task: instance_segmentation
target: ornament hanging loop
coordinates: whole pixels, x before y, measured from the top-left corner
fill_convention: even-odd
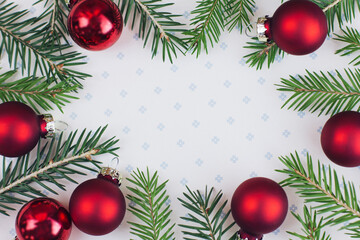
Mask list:
[[[119,157],[114,157],[110,162],[110,164],[108,165],[110,168],[114,168],[114,169],[118,168],[119,164],[120,164],[120,160]]]
[[[55,123],[55,128],[56,132],[63,132],[67,130],[69,126],[69,124],[65,122],[60,120],[56,120]]]
[[[245,35],[250,38],[253,38],[258,36],[258,35],[253,33],[254,34],[251,34],[252,32],[252,28],[253,30],[255,25],[256,27],[257,22],[252,22],[248,24],[245,28]]]

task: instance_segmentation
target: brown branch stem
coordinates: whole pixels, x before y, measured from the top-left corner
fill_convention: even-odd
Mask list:
[[[198,35],[196,39],[193,43],[192,46],[193,44],[193,46],[197,44],[199,40],[201,35],[204,33],[205,29],[209,23],[212,15],[214,12],[215,7],[220,0],[215,0],[213,3],[213,5],[210,11],[210,13],[204,24],[201,25],[202,29],[200,33]]]
[[[343,207],[345,209],[350,212],[355,216],[359,218],[360,218],[360,212],[357,211],[353,209],[345,203],[334,196],[319,185],[317,184],[308,177],[306,176],[296,169],[292,169],[296,174],[305,179],[308,183],[312,185],[323,193],[327,196],[333,200],[339,205]]]
[[[62,92],[62,89],[58,89],[51,91],[26,91],[13,89],[5,87],[0,86],[0,91],[9,92],[17,93],[21,95],[23,94],[30,95],[48,95],[55,96],[57,94]]]
[[[271,42],[273,43],[267,45],[267,47],[261,50],[258,54],[258,56],[262,56],[264,54],[268,54],[269,50],[274,46],[276,45],[275,42]]]
[[[82,154],[74,156],[55,162],[51,162],[46,167],[39,169],[39,170],[28,175],[18,179],[12,183],[6,186],[7,187],[0,188],[0,195],[8,191],[22,183],[33,178],[35,178],[40,174],[45,172],[49,170],[68,163],[75,160],[79,159],[84,158],[91,160],[91,155],[93,155],[99,152],[99,150],[97,149],[93,149],[91,150],[86,152]]]
[[[209,218],[208,212],[207,212],[208,210],[203,207],[205,206],[200,206],[200,209],[203,213],[205,217],[210,233],[211,234],[209,234],[212,240],[216,240],[215,237],[215,235],[211,226],[211,224]]]
[[[148,200],[150,210],[152,225],[153,236],[155,240],[157,236],[156,231],[155,225],[156,225],[154,213],[153,204],[151,197],[152,193],[150,192],[148,187],[146,187],[147,194],[149,199]]]
[[[323,9],[323,12],[326,12],[327,11],[336,5],[341,1],[343,0],[337,0],[335,1]]]
[[[147,6],[146,6],[139,0],[134,0],[145,12],[148,16],[154,23],[159,30],[160,34],[160,39],[164,37],[169,43],[170,39],[163,27],[155,18],[150,12]]]

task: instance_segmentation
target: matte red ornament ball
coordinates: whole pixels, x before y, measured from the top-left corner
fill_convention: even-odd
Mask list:
[[[18,102],[11,101],[0,104],[0,155],[8,157],[16,157],[21,156],[31,151],[36,145],[41,135],[40,120],[38,116],[30,107],[25,104]]]
[[[282,4],[275,12],[270,20],[270,37],[278,46],[280,48],[286,52],[295,55],[303,55],[311,53],[318,49],[324,43],[328,30],[326,16],[320,7],[311,1],[305,0],[291,0]]]
[[[321,137],[321,145],[324,152],[329,159],[333,162],[341,166],[346,167],[353,167],[360,166],[360,113],[352,111],[347,111],[336,114],[329,119],[325,124],[322,130]]]
[[[55,200],[50,198],[38,198],[29,202],[22,207],[17,216],[16,221],[16,232],[18,240],[65,240],[69,239],[72,227],[72,223],[71,218],[69,214],[65,208],[59,203]]]
[[[252,239],[248,236],[253,236],[253,239],[261,239],[262,234],[268,233],[274,231],[281,225],[285,218],[288,210],[288,200],[285,192],[279,184],[270,179],[262,177],[257,177],[246,180],[238,186],[233,195],[231,203],[231,211],[236,223],[241,227],[241,232],[247,236],[247,238]]]
[[[97,178],[86,181],[78,186],[74,191],[70,199],[69,210],[74,223],[81,231],[91,235],[104,235],[109,233],[116,229],[119,226],[123,219],[125,214],[126,208],[125,198],[117,185],[110,180],[108,180],[101,178]]]
[[[79,0],[77,1],[72,1],[70,5],[72,8],[68,17],[68,29],[71,37],[79,46],[89,50],[97,51],[106,49],[113,45],[119,38],[121,34],[123,26],[123,20],[119,9],[113,1],[109,0]]]

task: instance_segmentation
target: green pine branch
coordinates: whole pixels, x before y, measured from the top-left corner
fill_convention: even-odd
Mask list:
[[[177,36],[178,33],[184,32],[184,30],[180,28],[183,24],[174,20],[180,16],[164,11],[163,9],[169,6],[173,5],[173,3],[164,3],[160,0],[148,0],[144,1],[136,0],[123,0],[121,6],[121,11],[123,15],[125,25],[130,24],[132,29],[134,29],[137,20],[139,20],[138,27],[138,36],[144,40],[144,47],[151,44],[152,57],[156,56],[160,51],[164,62],[167,58],[172,64],[174,56],[176,59],[178,51],[184,53],[187,47],[183,39]]]
[[[253,52],[243,57],[246,59],[246,63],[248,63],[250,67],[256,67],[256,70],[261,70],[265,62],[267,62],[267,66],[269,69],[271,65],[275,60],[277,56],[278,56],[282,58],[284,57],[284,53],[274,42],[270,43],[268,43],[260,42],[256,40],[258,38],[251,38],[255,41],[253,42],[247,42],[248,45],[244,47],[250,49],[254,50]]]
[[[55,80],[56,82],[63,81],[71,85],[81,85],[79,81],[91,75],[72,69],[73,67],[85,64],[83,55],[74,51],[69,51],[70,45],[66,43],[64,44],[54,43],[50,41],[43,41],[44,31],[46,32],[47,22],[37,23],[42,19],[34,18],[24,18],[28,14],[28,10],[16,11],[16,5],[5,0],[0,3],[0,37],[1,41],[0,48],[0,52],[5,51],[8,57],[8,61],[11,67],[16,69],[20,63],[23,74],[34,77],[40,75],[46,77],[48,81]]]
[[[37,5],[41,3],[44,10],[40,16],[37,18],[47,23],[43,29],[43,41],[48,42],[51,44],[61,45],[60,44],[63,39],[67,42],[67,38],[66,37],[68,33],[67,26],[68,7],[67,6],[66,0],[38,0],[32,5]]]
[[[241,34],[245,28],[246,29],[250,30],[251,29],[250,20],[250,16],[254,16],[255,1],[253,0],[228,0],[227,5],[226,3],[229,13],[226,20],[226,26],[228,26],[229,30],[230,31],[232,31],[236,26],[240,31]]]
[[[325,166],[318,161],[317,170],[313,163],[312,158],[308,153],[306,166],[303,164],[297,152],[288,156],[280,157],[280,161],[284,164],[286,168],[278,171],[287,175],[288,177],[280,183],[283,186],[289,186],[295,188],[300,196],[304,198],[306,203],[314,203],[314,209],[320,214],[326,214],[326,219],[331,221],[331,225],[343,225],[339,230],[346,230],[348,234],[355,238],[360,238],[360,206],[358,200],[358,194],[353,183],[346,181],[343,176],[340,180],[335,170],[332,170],[330,166]]]
[[[178,198],[181,203],[189,212],[186,216],[180,218],[186,221],[186,224],[179,224],[180,227],[184,228],[183,233],[185,235],[184,239],[189,240],[197,239],[220,240],[223,236],[235,223],[234,222],[226,226],[226,222],[231,212],[230,210],[224,211],[228,201],[221,200],[223,195],[221,191],[214,196],[214,188],[211,188],[209,192],[206,187],[204,195],[198,190],[196,191],[192,191],[187,187],[188,193],[183,193],[184,199]],[[235,233],[231,239],[236,239],[236,235]]]
[[[335,34],[336,38],[334,38],[335,40],[343,42],[347,44],[346,46],[336,51],[336,54],[341,54],[341,56],[348,56],[355,53],[360,51],[360,35],[359,31],[353,28],[346,27],[346,30],[342,30],[343,34],[342,36],[337,34]],[[350,64],[352,64],[355,66],[360,65],[360,55],[359,53],[351,62],[350,60]]]
[[[92,160],[91,157],[108,153],[115,155],[117,149],[116,145],[118,141],[114,137],[107,140],[101,140],[106,127],[97,128],[95,132],[83,130],[78,137],[77,131],[71,132],[67,138],[61,133],[58,140],[54,138],[43,146],[40,141],[37,148],[37,152],[33,159],[32,155],[28,154],[20,157],[6,166],[6,158],[3,159],[2,174],[2,178],[0,181],[0,213],[8,215],[7,211],[12,210],[16,210],[11,206],[14,204],[22,204],[28,201],[29,198],[43,197],[47,196],[40,189],[45,190],[56,195],[58,193],[48,185],[50,183],[62,190],[65,190],[64,180],[76,183],[72,176],[76,174],[85,175],[84,171],[97,171],[87,165],[91,163],[98,168],[100,162]]]
[[[165,188],[168,181],[160,183],[157,172],[151,175],[148,168],[146,173],[138,169],[131,174],[131,178],[126,179],[134,186],[126,186],[131,193],[127,195],[127,198],[134,203],[134,205],[130,205],[128,209],[138,220],[137,222],[128,222],[131,226],[131,233],[143,240],[165,240],[174,239],[174,231],[173,231],[175,224],[171,224],[170,216],[172,211],[168,203],[169,197],[166,193],[166,189]]]
[[[195,9],[190,14],[195,15],[191,20],[191,24],[190,24],[193,28],[183,33],[188,36],[187,41],[189,45],[188,51],[191,51],[193,55],[196,51],[197,58],[203,49],[208,53],[208,42],[210,42],[212,48],[214,43],[218,43],[220,35],[224,31],[226,14],[225,16],[227,0],[200,0],[196,2],[198,3]]]
[[[329,114],[333,115],[341,111],[360,110],[359,101],[360,103],[360,70],[358,69],[353,70],[349,69],[345,70],[345,76],[336,70],[336,75],[334,75],[329,72],[326,74],[322,72],[318,73],[307,71],[307,74],[303,76],[292,76],[288,79],[282,79],[281,84],[277,85],[279,91],[292,92],[292,94],[282,107],[288,106],[288,109],[293,109],[299,111],[303,111],[307,109],[312,112],[319,111],[319,115],[324,114]]]
[[[334,31],[334,28],[337,22],[340,27],[341,28],[344,24],[344,22],[349,23],[351,23],[355,17],[356,16],[356,12],[360,12],[360,0],[311,0],[322,8],[327,18],[329,31]]]
[[[59,45],[63,40],[68,44],[67,37],[68,33],[67,24],[67,18],[69,13],[67,0],[38,0],[32,5],[37,5],[42,3],[42,5],[44,10],[38,18],[38,20],[47,22],[43,29],[44,30],[43,41],[48,42],[53,45],[57,44]]]
[[[0,100],[4,102],[12,101],[16,101],[24,103],[31,106],[37,113],[40,113],[39,108],[41,108],[46,111],[52,110],[53,109],[52,105],[54,105],[61,111],[65,103],[69,103],[71,99],[79,99],[71,95],[77,88],[77,86],[68,86],[65,82],[61,82],[56,84],[54,83],[50,85],[46,82],[44,78],[39,78],[25,77],[17,80],[13,80],[16,71],[13,70],[0,74]]]
[[[294,217],[301,223],[302,227],[302,234],[288,231],[286,232],[293,236],[302,240],[331,240],[331,236],[327,234],[326,233],[323,229],[325,227],[331,224],[331,221],[325,221],[323,217],[321,217],[318,221],[317,215],[317,211],[311,208],[310,209],[305,205],[304,204],[303,211],[303,217],[302,217],[298,214],[291,212]]]

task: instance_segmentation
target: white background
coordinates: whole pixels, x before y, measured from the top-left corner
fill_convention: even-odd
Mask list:
[[[65,121],[71,126],[68,131],[82,128],[93,129],[108,124],[108,130],[105,134],[104,139],[114,136],[120,139],[118,153],[120,160],[119,169],[126,178],[133,169],[139,168],[143,170],[148,166],[153,171],[157,170],[162,181],[169,179],[167,189],[170,196],[174,222],[180,223],[179,217],[184,216],[185,212],[177,200],[187,185],[192,189],[204,189],[206,185],[215,187],[217,192],[222,190],[226,199],[230,199],[237,186],[246,179],[256,176],[263,176],[278,181],[283,180],[285,176],[274,171],[283,167],[277,157],[298,151],[303,158],[308,151],[315,159],[321,159],[323,163],[332,165],[326,158],[321,149],[320,142],[320,131],[328,117],[280,108],[289,95],[276,90],[281,78],[286,78],[290,75],[304,74],[306,69],[313,71],[332,71],[346,68],[350,58],[337,56],[333,53],[343,45],[328,38],[320,49],[312,54],[304,56],[288,56],[272,65],[270,70],[265,67],[260,71],[248,67],[242,57],[251,51],[243,48],[249,38],[235,30],[231,34],[225,33],[221,36],[219,44],[197,58],[189,54],[185,57],[180,56],[173,64],[163,63],[160,56],[152,60],[149,47],[143,48],[143,42],[137,38],[137,32],[125,27],[119,41],[110,49],[100,52],[88,52],[76,46],[73,48],[88,55],[88,64],[81,70],[94,76],[84,81],[84,89],[79,92],[80,100],[76,100],[66,106],[63,114],[59,111],[52,112],[56,119]],[[97,237],[86,235],[73,226],[71,240],[87,240],[130,239],[128,220],[134,221],[134,217],[128,211],[119,229],[105,236]],[[289,213],[284,223],[277,231],[267,234],[263,239],[288,239],[287,230],[300,232],[300,226]],[[15,236],[14,223],[17,212],[12,212],[10,217],[0,216],[0,239],[10,239]],[[189,22],[189,14],[196,4],[193,0],[178,1],[169,11],[183,15],[179,20],[183,22]],[[251,20],[255,22],[258,16],[272,15],[281,2],[258,0],[255,15]],[[302,201],[291,189],[286,188],[290,208],[298,213],[302,211]],[[67,183],[67,192],[59,191],[59,196],[48,194],[67,206],[71,194],[76,185]],[[333,166],[348,178],[355,181],[359,173],[359,168],[347,169]],[[350,238],[334,229],[333,239],[345,239]],[[32,2],[17,1],[21,8],[29,8]],[[104,156],[98,159],[108,165],[112,157]],[[75,177],[80,182],[96,177],[92,175],[84,177]],[[121,188],[124,194],[129,193],[125,187],[128,183],[125,180]],[[176,227],[177,240],[182,238],[181,229]],[[7,69],[7,59],[4,55],[1,66]],[[39,14],[39,9],[31,8],[32,14]]]

